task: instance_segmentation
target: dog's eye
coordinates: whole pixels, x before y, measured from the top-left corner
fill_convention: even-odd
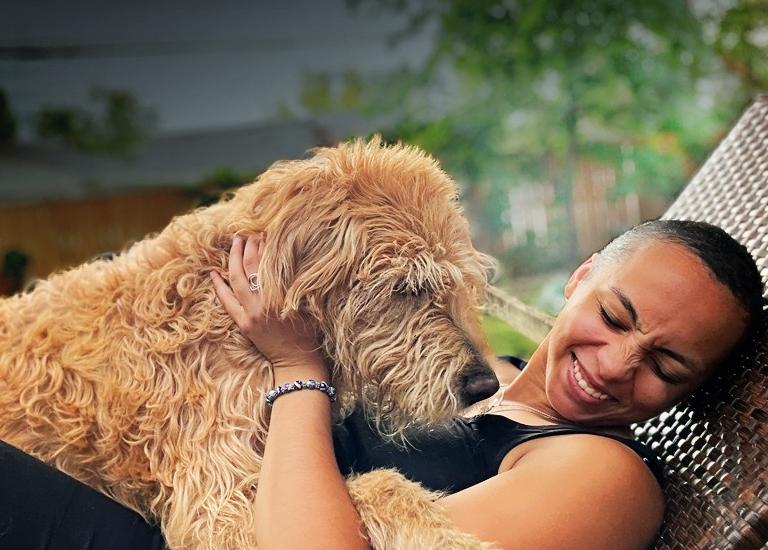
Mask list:
[[[395,282],[392,289],[394,294],[405,296],[422,296],[426,294],[427,290],[422,286],[418,286],[406,280],[402,280]]]

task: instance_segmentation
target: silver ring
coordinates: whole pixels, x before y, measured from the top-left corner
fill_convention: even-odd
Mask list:
[[[257,292],[262,289],[257,273],[252,273],[248,275],[249,288],[251,292]]]

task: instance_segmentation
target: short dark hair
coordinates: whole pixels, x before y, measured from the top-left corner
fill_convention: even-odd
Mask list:
[[[763,283],[756,262],[745,246],[740,243],[720,227],[706,222],[686,220],[652,220],[634,227],[617,237],[604,247],[596,260],[597,266],[623,258],[651,239],[681,245],[698,257],[716,280],[728,288],[741,306],[746,316],[746,328],[738,342],[722,362],[724,369],[718,369],[717,383],[713,384],[707,383],[687,401],[693,409],[701,409],[707,396],[714,397],[721,395],[728,384],[722,384],[726,380],[732,378],[733,373],[720,371],[729,371],[753,342],[754,338],[764,331],[766,322],[764,308],[765,304]]]
[[[720,227],[706,222],[686,220],[660,220],[647,221],[632,228],[612,240],[600,253],[598,263],[609,261],[623,257],[651,239],[681,245],[694,254],[700,259],[717,281],[727,287],[738,301],[747,316],[747,326],[751,327],[762,318],[764,301],[763,296],[763,283],[755,261],[745,246],[740,243]]]

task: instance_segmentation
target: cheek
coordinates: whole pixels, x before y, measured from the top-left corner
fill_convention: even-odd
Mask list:
[[[548,354],[554,361],[553,365],[558,364],[570,356],[570,352],[573,347],[600,346],[606,343],[607,339],[604,328],[601,324],[601,320],[585,311],[578,315],[570,315],[564,318],[559,318],[551,333]]]
[[[665,383],[649,371],[644,370],[639,373],[635,382],[633,396],[633,401],[639,408],[656,413],[659,413],[669,408],[683,398],[687,393],[686,389]]]

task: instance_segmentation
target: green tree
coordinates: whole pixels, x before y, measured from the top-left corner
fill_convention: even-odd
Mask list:
[[[129,155],[139,145],[147,139],[155,122],[155,115],[150,109],[143,107],[133,95],[128,92],[119,90],[94,89],[91,96],[101,107],[101,114],[97,116],[83,109],[66,107],[51,107],[43,109],[37,115],[36,126],[38,137],[54,139],[79,150],[98,154]]]
[[[706,19],[717,28],[715,43],[717,49],[730,71],[738,75],[750,95],[765,92],[768,88],[768,0],[739,0],[720,15],[717,11],[704,14]]]
[[[391,0],[349,2],[356,8],[400,9],[410,16],[410,25],[403,33],[417,32],[427,24],[436,29],[436,43],[424,66],[369,82],[367,104],[389,108],[398,120],[388,135],[414,142],[439,156],[445,166],[467,184],[466,195],[473,225],[486,235],[499,235],[505,224],[506,188],[518,181],[553,181],[566,214],[570,214],[571,188],[578,159],[594,159],[615,167],[619,192],[631,190],[644,194],[673,195],[755,90],[765,86],[765,49],[755,44],[754,37],[767,29],[754,17],[763,1],[744,0],[732,9],[703,13],[695,11],[690,2],[676,1],[557,0],[522,2],[502,0],[423,0],[417,3]],[[560,255],[572,261],[574,251],[570,219],[560,220]],[[490,242],[483,247],[503,257],[503,244]],[[735,33],[738,39],[722,40],[726,32]]]

